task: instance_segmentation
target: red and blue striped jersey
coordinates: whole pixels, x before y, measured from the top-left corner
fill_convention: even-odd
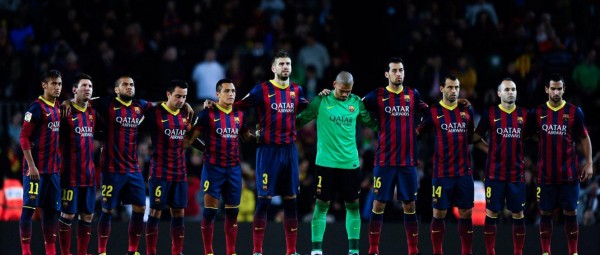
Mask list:
[[[433,170],[432,177],[436,178],[447,177],[454,177],[472,175],[469,144],[472,142],[472,136],[474,129],[473,110],[469,107],[465,107],[460,104],[451,107],[444,104],[441,101],[430,107],[429,113],[425,115],[425,121],[418,127],[419,133],[432,128],[434,131],[434,139]]]
[[[103,117],[102,126],[103,137],[102,170],[108,173],[135,173],[140,172],[137,156],[137,144],[138,128],[142,121],[144,112],[151,106],[147,101],[135,99],[128,103],[122,101],[114,97],[101,97],[94,105],[99,114]]]
[[[499,105],[497,106],[490,106],[487,110],[483,112],[480,120],[475,132],[486,138],[489,148],[487,157],[485,178],[492,180],[506,181],[511,182],[524,182],[524,161],[523,142],[526,129],[527,115],[527,109],[517,106],[510,111]]]
[[[549,184],[559,184],[578,180],[577,172],[579,167],[579,161],[576,149],[576,143],[582,138],[587,136],[588,132],[584,124],[584,114],[580,108],[572,104],[563,101],[562,105],[556,108],[549,106],[547,102],[531,110],[530,114],[532,127],[538,134],[539,138],[538,147],[537,170],[537,179],[538,183]]]
[[[245,130],[243,125],[244,121],[244,117],[243,112],[234,108],[229,111],[223,109],[216,105],[211,109],[207,108],[198,113],[193,130],[199,131],[206,145],[206,149],[204,153],[204,161],[216,166],[227,167],[237,166],[240,162],[240,136]]]
[[[302,88],[297,84],[291,81],[289,86],[283,87],[276,84],[271,80],[257,85],[241,100],[234,104],[234,108],[243,109],[251,107],[256,107],[260,126],[260,137],[259,142],[265,144],[275,144],[279,145],[286,144],[293,144],[296,140],[296,115],[308,105],[308,102],[304,96]]]
[[[71,110],[70,114],[61,120],[60,139],[62,154],[62,164],[61,183],[69,187],[95,186],[94,144],[93,141],[95,125],[97,121],[97,117],[95,109],[89,105],[85,108],[78,107],[75,103],[71,102]]]
[[[416,134],[417,119],[415,110],[424,111],[429,106],[422,100],[418,91],[405,85],[402,90],[396,93],[385,88],[377,88],[366,95],[363,100],[366,109],[377,119],[379,127],[378,142],[374,165],[377,166],[416,166],[418,157]]]
[[[49,102],[41,96],[29,106],[25,114],[23,126],[20,136],[20,143],[23,150],[30,150],[35,164],[40,174],[53,174],[60,173],[61,155],[59,143],[60,115],[59,101]],[[23,157],[23,174],[25,175],[29,170],[29,165]]]
[[[149,177],[170,181],[187,181],[187,175],[185,159],[184,138],[190,126],[186,113],[180,110],[174,111],[168,109],[165,103],[151,108],[145,115],[144,125],[147,125],[149,130],[153,149],[150,164]]]

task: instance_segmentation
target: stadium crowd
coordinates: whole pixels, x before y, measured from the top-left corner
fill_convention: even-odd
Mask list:
[[[342,70],[349,70],[357,77],[353,92],[362,97],[372,88],[384,85],[385,59],[391,56],[403,57],[406,71],[405,83],[419,90],[428,103],[439,99],[439,86],[447,73],[454,73],[461,81],[461,97],[470,100],[477,116],[487,106],[496,104],[496,88],[503,77],[511,77],[519,87],[518,105],[531,107],[548,99],[542,94],[546,74],[558,72],[566,77],[565,99],[583,108],[593,148],[600,147],[600,124],[593,114],[600,105],[600,59],[596,56],[600,49],[600,27],[590,24],[600,24],[599,2],[583,0],[529,1],[501,1],[467,0],[450,2],[429,0],[421,1],[402,0],[376,1],[366,6],[334,0],[291,0],[157,1],[53,1],[35,0],[31,1],[3,1],[0,5],[0,133],[0,177],[20,179],[22,174],[19,135],[27,104],[41,93],[39,78],[46,70],[57,69],[63,74],[63,84],[70,86],[79,73],[84,72],[94,77],[96,96],[111,94],[114,80],[124,73],[134,77],[138,88],[137,96],[158,101],[164,98],[163,86],[173,79],[187,79],[191,86],[188,101],[198,111],[205,99],[215,99],[214,83],[224,77],[233,80],[238,90],[238,99],[247,94],[254,84],[269,78],[270,59],[277,50],[286,49],[291,53],[294,66],[291,80],[301,84],[309,100],[324,88],[332,88],[329,82]],[[298,131],[299,164],[301,187],[298,204],[299,219],[310,221],[314,204],[312,184],[316,151],[315,125],[308,125]],[[370,173],[373,167],[376,133],[359,125],[358,142],[363,174],[361,201],[363,219],[369,219]],[[581,186],[579,221],[587,225],[600,223],[598,157],[598,151],[594,157],[595,179]],[[243,144],[242,150],[244,186],[239,221],[251,221],[254,208],[254,159],[255,144]],[[418,214],[423,222],[430,222],[431,147],[420,146]],[[200,176],[202,152],[190,149],[187,153],[190,193],[186,217],[197,221],[201,215]],[[525,160],[527,192],[526,221],[532,224],[538,221],[538,210],[535,201],[535,144],[527,144]],[[139,140],[139,166],[147,170],[152,149],[148,133]],[[482,180],[485,155],[473,149],[474,179]],[[402,206],[387,206],[386,220],[402,220]],[[346,215],[342,203],[333,203],[330,221],[340,220]],[[282,220],[281,200],[273,199],[271,209],[274,220]],[[71,90],[63,89],[60,100],[72,98]],[[249,123],[257,122],[251,114]],[[127,211],[120,214],[126,219]]]

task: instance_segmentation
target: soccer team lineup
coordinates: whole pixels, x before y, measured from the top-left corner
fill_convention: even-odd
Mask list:
[[[272,79],[257,83],[248,93],[236,101],[236,84],[226,77],[214,84],[216,99],[205,100],[197,112],[187,101],[189,85],[185,80],[176,79],[160,86],[166,97],[153,102],[136,97],[135,79],[125,74],[115,81],[112,95],[95,97],[93,75],[80,73],[73,84],[63,84],[61,71],[47,70],[39,81],[44,92],[27,107],[19,140],[23,155],[23,206],[18,227],[22,254],[108,254],[115,253],[139,254],[140,242],[144,237],[146,255],[157,254],[159,223],[164,210],[170,210],[170,232],[171,254],[184,254],[184,243],[201,237],[185,235],[185,210],[188,204],[188,174],[186,150],[200,150],[203,158],[200,185],[202,200],[201,239],[204,255],[216,255],[213,245],[215,221],[222,212],[226,255],[245,254],[262,255],[270,207],[274,197],[280,197],[286,255],[299,254],[296,246],[309,246],[298,242],[300,181],[298,139],[308,139],[296,131],[306,125],[316,125],[316,155],[312,188],[314,192],[310,229],[310,255],[328,255],[323,243],[332,201],[339,200],[345,209],[345,225],[348,255],[359,255],[362,219],[359,201],[362,177],[357,135],[357,125],[374,131],[376,143],[371,180],[372,206],[368,220],[368,255],[379,255],[386,203],[400,202],[407,249],[397,254],[444,254],[443,237],[460,243],[461,254],[473,254],[473,211],[475,196],[471,150],[480,150],[486,154],[484,174],[485,220],[482,233],[487,255],[495,254],[498,219],[505,210],[511,211],[513,254],[522,254],[525,241],[525,141],[534,141],[537,147],[536,198],[540,214],[539,233],[526,233],[539,236],[542,254],[550,254],[553,226],[553,211],[559,207],[563,218],[568,254],[578,254],[579,227],[576,217],[581,183],[593,177],[591,144],[582,109],[563,99],[565,84],[562,74],[550,73],[543,84],[548,101],[531,108],[517,105],[517,84],[508,77],[497,81],[497,96],[500,103],[475,112],[469,100],[460,97],[460,80],[453,74],[445,75],[439,85],[439,102],[424,102],[418,89],[404,84],[404,61],[396,56],[381,64],[387,83],[361,96],[353,94],[354,76],[343,70],[333,78],[332,90],[326,89],[312,98],[306,98],[302,85],[290,80],[293,59],[287,51],[279,50],[271,60]],[[241,149],[249,143],[256,147],[255,202],[251,235],[242,238],[252,240],[252,250],[237,250],[238,222],[243,186]],[[418,146],[431,146],[433,153],[431,160],[432,214],[428,238],[419,237],[419,221],[416,203],[419,185]],[[120,205],[132,205],[126,234],[110,231],[114,213]],[[138,163],[138,135],[147,131],[152,143],[147,175]],[[457,207],[457,236],[446,235],[445,219]],[[108,238],[127,238],[127,250],[111,250]],[[36,209],[41,209],[41,233],[34,233],[32,223]],[[33,247],[31,237],[38,234],[44,238],[44,247]],[[62,89],[72,91],[73,98],[59,102]],[[421,251],[419,241],[431,242],[432,251]],[[97,248],[90,245],[91,236],[97,238]],[[95,153],[95,141],[101,144],[100,154]],[[95,206],[99,194],[101,210]],[[420,141],[426,135],[433,139]]]

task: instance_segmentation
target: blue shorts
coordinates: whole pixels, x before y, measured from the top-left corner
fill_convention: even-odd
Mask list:
[[[492,211],[497,212],[504,210],[505,206],[512,212],[520,212],[524,210],[526,199],[526,188],[524,182],[510,182],[485,179],[485,186],[486,208]]]
[[[536,196],[538,201],[539,209],[543,211],[551,211],[557,207],[557,204],[563,210],[573,211],[577,209],[578,203],[578,199],[580,190],[580,186],[579,182],[568,182],[570,183],[556,184],[539,184],[537,188]]]
[[[159,179],[154,178],[154,179],[151,178],[148,183],[148,187],[150,198],[150,208],[158,210],[163,210],[167,205],[172,208],[186,208],[188,200],[187,194],[188,186],[187,181],[170,181]]]
[[[239,205],[240,203],[242,185],[241,166],[239,165],[232,167],[221,167],[205,163],[203,166],[201,177],[202,189],[205,194],[208,194],[216,199],[223,198],[223,202],[228,205]]]
[[[139,206],[145,206],[145,196],[146,198],[145,183],[141,173],[128,173],[124,174],[110,173],[106,173],[102,172],[102,179],[101,193],[102,197],[102,206],[104,209],[111,210],[115,208],[120,200],[124,204],[131,204]]]
[[[466,209],[473,208],[474,204],[474,182],[471,175],[465,175],[467,176],[434,178],[432,180],[432,207],[441,210],[447,210],[453,205],[461,209]]]
[[[89,214],[93,214],[95,209],[96,193],[95,186],[87,186],[83,187],[63,187],[61,193],[61,212],[68,214],[75,214],[80,213]]]
[[[40,177],[38,181],[33,181],[27,176],[23,176],[23,206],[28,207],[53,208],[58,211],[60,208],[59,204],[60,198],[60,174],[40,174]]]
[[[289,144],[287,145],[262,145],[257,148],[256,165],[256,178],[257,192],[258,196],[273,196],[277,195],[288,196],[298,195],[299,189],[298,153],[295,144]]]
[[[416,201],[418,186],[417,171],[415,166],[408,166],[404,167],[400,166],[390,166],[386,167],[382,166],[375,166],[373,170],[373,192],[375,196],[375,200],[382,201],[391,201],[396,190],[397,194],[397,199],[403,201]]]

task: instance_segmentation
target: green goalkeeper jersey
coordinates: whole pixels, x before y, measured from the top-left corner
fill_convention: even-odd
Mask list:
[[[298,115],[296,121],[297,127],[301,127],[312,120],[316,118],[317,140],[317,146],[316,165],[325,167],[343,169],[357,169],[359,166],[359,158],[356,137],[356,126],[357,120],[364,125],[375,130],[377,126],[376,121],[372,118],[364,106],[361,98],[353,94],[343,101],[336,99],[333,90],[328,96],[318,96],[313,99],[305,110]]]

